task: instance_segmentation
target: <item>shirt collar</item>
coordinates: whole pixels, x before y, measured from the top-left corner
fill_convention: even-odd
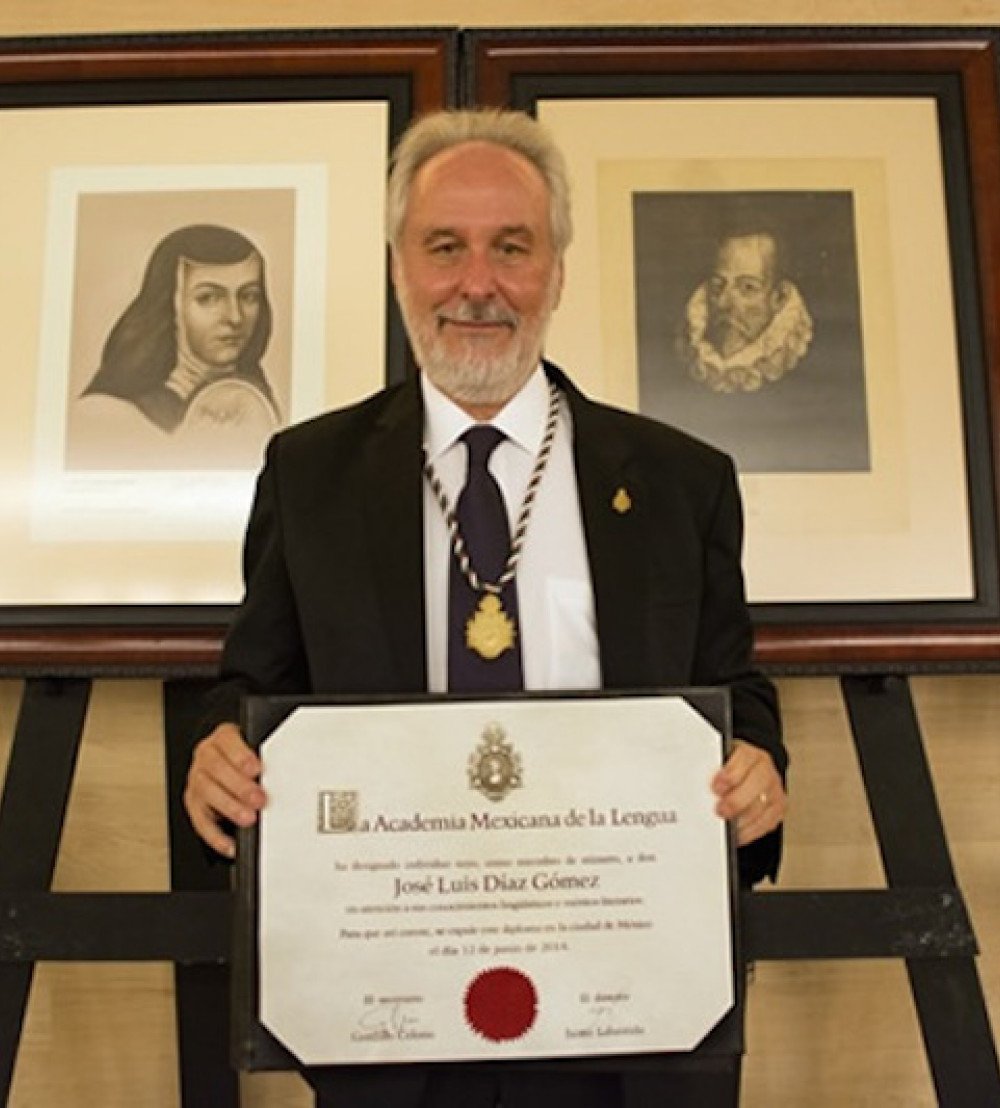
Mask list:
[[[533,455],[537,454],[542,442],[548,409],[548,383],[543,369],[539,365],[515,396],[488,422],[503,432],[510,441]],[[424,408],[424,438],[428,458],[433,461],[449,450],[466,430],[476,422],[436,386],[422,371],[419,376]]]

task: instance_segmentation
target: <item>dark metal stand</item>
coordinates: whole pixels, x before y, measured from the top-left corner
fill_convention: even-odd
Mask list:
[[[55,894],[49,889],[90,690],[87,678],[40,678],[27,681],[0,807],[0,1104],[7,1102],[34,962],[45,960],[168,960],[175,963],[182,1105],[233,1108],[239,1103],[238,1080],[228,1063],[228,973],[231,909],[227,866],[210,864],[189,828],[179,800],[190,754],[190,737],[204,681],[170,680],[164,684],[173,892],[157,894]],[[905,958],[938,1103],[946,1108],[986,1108],[1000,1104],[1000,1067],[975,962],[976,941],[952,865],[907,679],[899,676],[846,676],[842,684],[887,880],[886,890],[795,891],[745,894],[742,915],[745,953],[751,960]]]
[[[844,677],[842,683],[889,888],[928,889],[928,902],[941,895],[962,904],[908,683],[903,677],[870,678]],[[932,933],[941,954],[934,958],[907,957],[906,965],[940,1106],[1000,1105],[1000,1071],[979,977],[964,934],[943,915]]]
[[[213,963],[175,964],[176,1010],[182,1105],[210,1105],[216,1108],[237,1108],[239,1101],[238,1075],[229,1063],[229,967],[220,959]],[[229,865],[211,862],[192,829],[181,802],[201,700],[207,688],[206,681],[165,681],[164,692],[169,826],[171,854],[171,888],[176,891],[223,892],[229,888]],[[228,927],[229,904],[220,915]]]
[[[26,937],[19,926],[18,894],[47,892],[50,888],[90,692],[89,680],[29,679],[26,684],[14,736],[0,808],[0,893],[11,898],[0,924],[0,1046],[0,1095],[7,1101],[35,963],[18,956]]]

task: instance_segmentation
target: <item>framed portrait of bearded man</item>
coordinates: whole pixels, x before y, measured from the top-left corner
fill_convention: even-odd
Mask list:
[[[546,353],[593,396],[666,422],[728,453],[738,469],[745,513],[744,572],[757,632],[757,659],[782,671],[996,664],[1000,656],[1000,534],[996,473],[1000,471],[1000,269],[1000,134],[996,31],[969,28],[688,28],[471,32],[469,82],[477,101],[528,109],[549,127],[566,156],[574,195],[574,233],[561,302],[547,337]]]

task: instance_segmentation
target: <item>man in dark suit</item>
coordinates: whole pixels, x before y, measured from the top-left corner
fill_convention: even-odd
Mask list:
[[[725,685],[733,697],[734,749],[712,783],[720,816],[734,822],[745,883],[776,873],[785,803],[783,752],[774,689],[751,665],[752,638],[740,571],[741,517],[733,466],[722,454],[658,423],[593,403],[541,357],[545,328],[559,297],[570,230],[567,181],[560,154],[540,125],[519,113],[455,112],[428,117],[409,130],[396,151],[387,200],[394,283],[421,374],[419,378],[280,434],[271,442],[248,529],[245,554],[246,593],[225,644],[222,682],[210,703],[184,799],[196,831],[218,852],[232,856],[234,846],[224,824],[251,825],[265,801],[259,762],[237,730],[239,697],[248,692],[399,693],[477,688],[637,689],[684,685]],[[341,1106],[441,1105],[527,1108],[555,1097],[559,1103],[602,1106],[623,1103],[617,1077],[572,1074],[514,1075],[501,1086],[471,1067],[428,1073],[422,1066],[345,1068],[320,1078],[321,1096]],[[462,514],[463,482],[472,485],[473,436],[485,423],[495,428],[486,478],[515,522],[508,559],[488,571]],[[456,637],[449,629],[462,588],[469,593]],[[511,664],[515,685],[493,677]]]

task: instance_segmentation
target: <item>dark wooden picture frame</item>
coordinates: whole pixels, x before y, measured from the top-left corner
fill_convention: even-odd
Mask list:
[[[467,101],[539,112],[539,105],[604,100],[717,101],[735,97],[759,103],[780,99],[922,98],[935,104],[945,202],[962,423],[960,434],[968,496],[968,544],[972,586],[970,597],[880,598],[754,603],[758,660],[778,672],[996,668],[1000,661],[1000,600],[997,469],[1000,452],[1000,283],[1000,120],[997,90],[997,34],[977,29],[777,28],[772,30],[605,30],[476,31],[468,34]]]
[[[52,109],[109,108],[112,120],[149,109],[146,126],[156,128],[156,110],[169,105],[189,112],[194,121],[201,106],[234,105],[249,112],[260,105],[299,107],[360,103],[382,104],[388,121],[385,154],[414,115],[452,103],[456,94],[456,37],[453,31],[434,29],[400,30],[383,31],[228,33],[201,35],[122,36],[0,41],[0,130],[6,109],[13,110],[29,127]],[[48,670],[203,668],[214,662],[231,604],[179,602],[167,579],[161,589],[147,590],[139,602],[37,601],[8,596],[0,610],[0,668],[10,672]],[[384,340],[385,366],[375,367],[372,387],[404,376],[407,356],[404,332],[386,279],[384,322],[374,322]],[[225,139],[220,135],[219,162],[226,163]],[[39,370],[22,365],[19,372],[30,375]],[[238,544],[233,542],[233,563],[238,559]],[[13,523],[23,534],[26,524]]]

